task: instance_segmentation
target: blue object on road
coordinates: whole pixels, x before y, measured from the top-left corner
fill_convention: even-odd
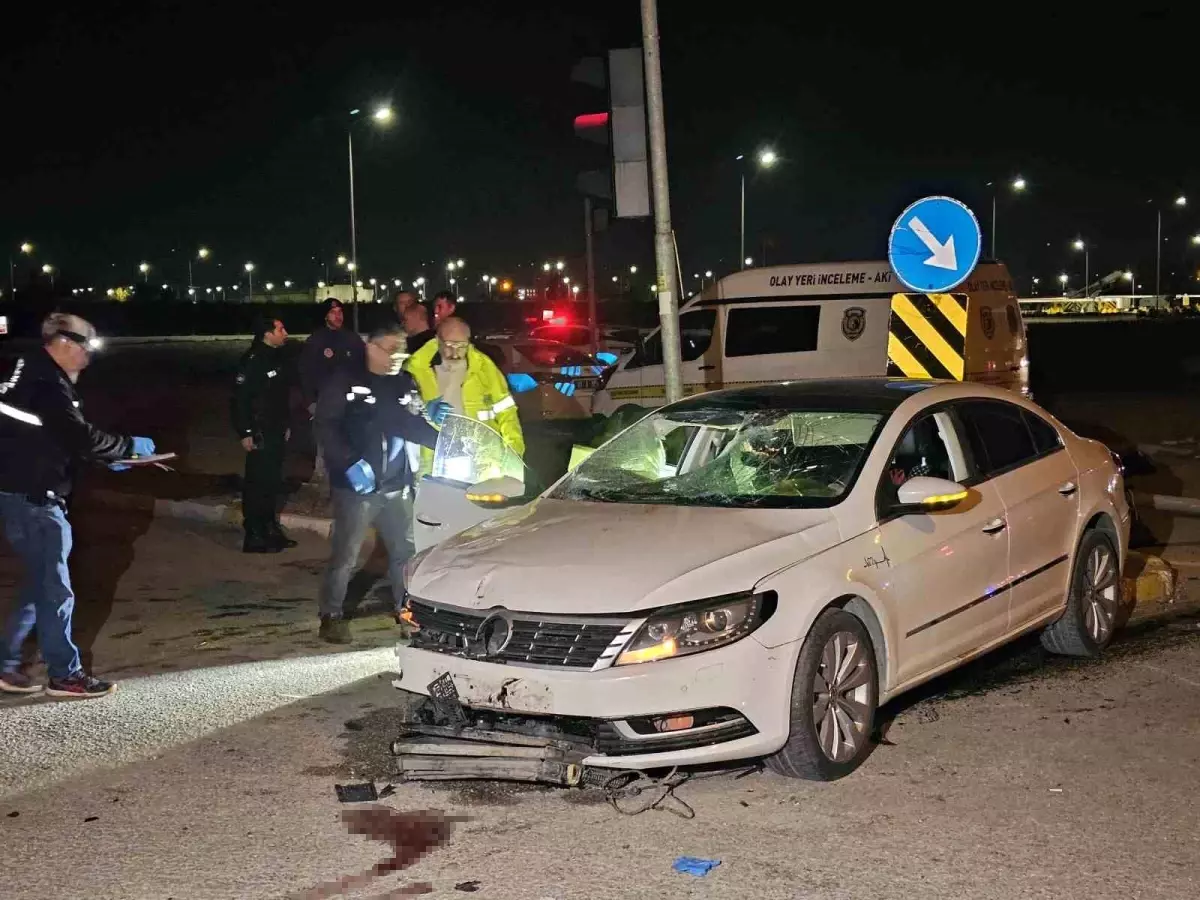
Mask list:
[[[429,420],[435,425],[439,426],[443,424],[446,418],[452,410],[451,404],[439,397],[431,401],[426,410]]]
[[[346,478],[357,494],[366,494],[372,492],[376,485],[375,473],[369,463],[364,460],[360,460],[345,471]]]
[[[674,870],[681,873],[702,877],[721,864],[720,860],[707,859],[683,856],[676,859],[673,865]]]
[[[536,380],[531,375],[524,373],[516,373],[507,375],[507,382],[510,388],[513,393],[522,393],[536,389],[537,385]]]
[[[972,272],[979,260],[982,246],[980,225],[973,212],[964,204],[950,197],[935,196],[923,198],[909,205],[895,221],[888,238],[888,259],[899,281],[911,290],[924,293],[939,293],[948,291],[962,283]]]
[[[132,449],[133,455],[138,457],[145,456],[151,456],[157,451],[153,440],[147,437],[133,437],[132,442]]]

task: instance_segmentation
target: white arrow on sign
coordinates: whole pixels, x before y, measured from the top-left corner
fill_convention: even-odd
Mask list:
[[[938,241],[929,229],[916,215],[909,220],[909,225],[912,230],[932,254],[928,259],[924,260],[924,264],[933,267],[951,270],[957,269],[957,264],[953,233],[948,237],[944,243]]]

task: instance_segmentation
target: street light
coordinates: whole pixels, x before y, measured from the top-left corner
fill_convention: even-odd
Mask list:
[[[267,282],[265,285],[265,290],[268,291],[272,291],[274,288],[274,283],[272,282]]]
[[[9,259],[10,273],[10,296],[14,299],[16,295],[15,284],[15,263],[11,255]],[[19,245],[20,254],[28,255],[32,254],[34,248],[32,244],[28,242],[24,242]]]
[[[565,267],[565,262],[559,261],[555,263],[555,269],[558,271],[562,271]]]
[[[1085,261],[1084,286],[1085,297],[1087,296],[1090,283],[1089,272],[1089,248],[1082,239],[1076,239],[1072,245],[1074,250],[1083,252]]]
[[[347,257],[344,255],[338,255],[337,260],[337,264],[340,266],[345,266],[347,263]]]
[[[54,291],[54,268],[49,263],[42,265],[42,272],[48,276],[50,281],[51,290]]]
[[[198,259],[202,261],[207,260],[210,255],[210,250],[203,246],[198,249],[197,255]],[[188,261],[188,283],[190,289],[194,284],[192,266],[192,262],[190,258]]]
[[[138,269],[143,276],[144,283],[148,283],[148,274],[150,267],[148,263],[143,261],[139,264]]]
[[[32,254],[34,247],[31,243],[27,242],[23,242],[20,246],[20,251],[24,254]]]
[[[747,256],[744,260],[744,267],[749,267],[753,266],[753,258]]]
[[[1068,277],[1065,273],[1058,276],[1064,298],[1066,294],[1066,286],[1068,281]]]
[[[318,289],[324,289],[326,286],[326,282],[322,281],[318,281],[317,284]]]
[[[351,119],[347,126],[347,138],[349,185],[351,240],[351,262],[356,269],[357,253],[357,241],[355,205],[353,141],[353,119],[361,110],[356,108],[349,112]],[[377,124],[386,125],[394,119],[394,113],[390,106],[381,105],[372,113],[372,118]],[[352,280],[353,328],[356,333],[359,327],[357,292],[358,283]]]
[[[290,289],[292,285],[292,281],[288,280],[285,280],[283,284],[285,289]]]
[[[1156,239],[1156,268],[1155,293],[1156,297],[1161,295],[1161,257],[1162,235],[1162,212],[1160,207],[1156,207],[1156,218],[1157,222]],[[1173,205],[1179,208],[1186,206],[1187,200],[1184,195],[1178,195],[1173,202]]]
[[[996,257],[996,231],[997,209],[997,194],[995,182],[988,182],[987,186],[993,187],[992,196],[991,252],[991,256],[994,261]],[[1009,182],[1009,188],[1015,193],[1021,193],[1026,189],[1027,183],[1025,179],[1018,175]]]
[[[547,262],[543,264],[543,271],[548,273],[551,269],[551,263]]]
[[[253,294],[253,272],[255,267],[252,262],[246,262],[244,265],[244,270],[246,271],[248,279],[248,285],[247,302],[251,302]]]
[[[745,155],[741,154],[735,158],[744,163],[741,167],[740,239],[740,257],[746,259],[745,248],[746,192],[746,166],[744,162]],[[757,153],[755,159],[759,168],[768,169],[774,166],[779,160],[778,154],[772,148],[762,148]]]
[[[636,274],[638,270],[637,266],[635,265],[631,265],[629,270],[631,275],[632,274]]]

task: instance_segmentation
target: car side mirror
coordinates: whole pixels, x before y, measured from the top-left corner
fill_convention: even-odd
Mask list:
[[[523,482],[511,476],[503,476],[476,483],[467,490],[466,497],[469,501],[479,506],[487,508],[501,508],[517,504],[523,501],[526,489]]]
[[[898,504],[895,512],[902,515],[930,513],[953,509],[966,500],[969,494],[968,489],[957,483],[946,479],[924,476],[917,476],[906,481],[898,490]]]

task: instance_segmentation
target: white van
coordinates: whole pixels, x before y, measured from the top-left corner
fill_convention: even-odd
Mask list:
[[[940,378],[988,383],[1029,394],[1025,331],[1010,275],[1001,263],[983,263],[951,294],[908,293],[887,262],[853,262],[753,268],[726,276],[686,303],[680,312],[683,381],[685,395],[741,385],[814,378],[894,375],[899,377]],[[657,330],[603,378],[593,398],[593,412],[607,416],[625,405],[656,407],[664,404],[664,379],[660,336]]]

